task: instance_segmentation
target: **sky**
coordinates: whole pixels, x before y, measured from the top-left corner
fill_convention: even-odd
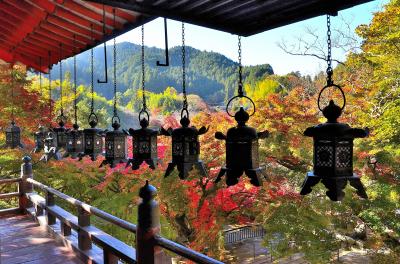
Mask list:
[[[324,61],[311,57],[289,55],[278,47],[278,43],[284,41],[290,44],[295,44],[299,36],[308,36],[304,33],[308,27],[325,37],[326,33],[326,16],[321,16],[247,37],[242,39],[242,56],[244,65],[254,65],[268,63],[273,67],[275,73],[283,75],[293,71],[299,71],[303,74],[307,74],[314,75],[327,67]],[[202,50],[218,52],[233,60],[237,61],[237,36],[228,33],[188,24],[186,24],[186,45]],[[374,12],[381,10],[383,5],[389,2],[389,0],[377,0],[339,12],[339,16],[332,18],[332,27],[340,28],[344,21],[351,22],[352,32],[359,24],[369,24],[373,16]],[[164,42],[163,19],[160,18],[145,24],[145,45],[164,48]],[[181,22],[168,20],[169,47],[181,45]],[[141,34],[140,27],[118,37],[116,42],[122,42],[126,41],[140,44],[141,38]],[[332,55],[342,61],[345,57],[345,52],[336,48]]]

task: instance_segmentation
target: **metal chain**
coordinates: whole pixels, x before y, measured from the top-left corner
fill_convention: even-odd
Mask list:
[[[73,64],[74,70],[73,68],[74,74],[74,116],[75,124],[77,125],[78,120],[77,117],[77,89],[76,66],[76,54],[73,59]],[[74,50],[75,52],[76,40],[76,36],[74,33]]]
[[[146,101],[145,90],[145,63],[144,38],[144,25],[142,25],[141,30],[141,39],[142,43],[141,48],[141,58],[142,76],[142,92],[143,102],[143,106],[142,110],[145,111],[146,111],[147,107]]]
[[[60,112],[62,117],[63,115],[63,91],[62,84],[63,80],[62,71],[62,43],[60,43],[60,63],[59,67],[60,81],[60,90],[61,106],[61,110]]]
[[[13,67],[12,65],[10,73],[11,81],[11,96],[12,94],[11,103],[12,104],[11,111],[11,118],[12,122],[16,121],[14,119],[14,106],[15,108],[14,101],[14,80],[13,71]]]
[[[112,117],[118,117],[117,110],[117,91],[116,74],[116,39],[114,36],[113,43],[113,54],[114,56],[113,61],[114,67],[113,71],[114,83],[114,116]],[[114,19],[113,23],[114,23],[113,27],[115,28],[115,9],[113,9],[113,19]]]
[[[51,52],[50,50],[48,54],[49,56],[49,75],[48,73],[49,77],[49,108],[50,125],[51,127],[52,113],[52,95],[51,84],[52,80],[51,75]]]
[[[332,85],[333,83],[332,77],[333,73],[332,64],[332,51],[331,32],[331,24],[330,15],[327,15],[327,41],[328,49],[327,60],[327,64],[328,66],[326,71],[327,75],[327,83],[328,85]]]
[[[185,37],[185,25],[186,24],[182,23],[182,82],[183,100],[183,110],[187,110],[188,108],[187,96],[186,91],[186,56]]]
[[[238,62],[239,66],[238,73],[239,77],[238,88],[238,94],[239,96],[243,96],[244,92],[243,91],[243,79],[242,74],[243,76],[242,70],[243,72],[242,59],[242,49],[241,40],[241,36],[238,36]]]
[[[40,92],[40,96],[43,96],[43,92],[42,81],[42,71],[41,73],[42,65],[42,57],[40,57],[39,60],[40,65],[39,76],[39,82]]]
[[[90,63],[91,71],[91,110],[90,114],[93,114],[94,112],[94,58],[93,49],[92,47],[90,55],[91,57]],[[93,24],[91,24],[91,39],[93,42]]]

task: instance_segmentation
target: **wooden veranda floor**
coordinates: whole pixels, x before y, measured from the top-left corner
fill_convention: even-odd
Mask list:
[[[28,215],[6,215],[0,217],[0,264],[16,264],[20,263],[39,264],[63,264],[82,263],[71,249],[56,241],[52,235],[47,232],[46,228],[42,227]]]

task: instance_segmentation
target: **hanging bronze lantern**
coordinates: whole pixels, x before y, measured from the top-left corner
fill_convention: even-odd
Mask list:
[[[58,150],[63,149],[66,147],[67,143],[67,132],[70,130],[64,127],[65,125],[66,117],[62,114],[58,117],[57,118],[59,127],[53,128],[48,129],[54,133],[54,139]]]
[[[141,128],[136,130],[132,129],[129,129],[129,133],[132,137],[133,145],[133,158],[128,161],[127,167],[131,165],[133,170],[139,169],[140,165],[144,162],[149,165],[150,169],[155,169],[159,161],[158,155],[157,144],[157,137],[159,134],[159,130],[155,130],[148,128],[149,124],[150,116],[147,110],[145,91],[145,74],[144,39],[144,27],[143,24],[141,28],[142,32],[141,59],[142,64],[142,102],[143,104],[142,109],[139,113],[139,120]],[[143,118],[140,117],[143,115]]]
[[[190,121],[188,117],[188,112],[185,108],[181,112],[186,111],[186,115],[181,117],[180,123],[182,127],[174,129],[169,128],[168,131],[161,127],[161,134],[167,136],[172,136],[172,161],[168,165],[165,175],[165,177],[169,176],[176,166],[179,173],[180,179],[186,179],[190,171],[194,168],[195,166],[202,176],[206,176],[207,172],[203,163],[199,158],[200,154],[200,144],[198,136],[204,134],[209,130],[203,126],[199,130],[193,126],[189,127]]]
[[[83,130],[84,138],[84,151],[79,157],[80,161],[85,155],[91,157],[92,162],[96,160],[98,156],[103,154],[103,150],[104,142],[103,136],[104,130],[97,128],[96,127],[98,123],[98,118],[94,111],[94,62],[93,49],[91,49],[91,58],[90,62],[91,68],[91,112],[89,116],[88,122],[91,127]],[[93,28],[92,26],[91,31],[93,35]]]
[[[255,186],[261,186],[262,179],[266,178],[265,169],[259,166],[259,155],[258,150],[259,146],[258,139],[268,138],[269,131],[258,132],[253,128],[246,125],[246,123],[249,119],[250,115],[241,106],[234,116],[238,126],[228,129],[227,135],[225,135],[221,132],[216,132],[215,137],[218,139],[226,141],[226,166],[220,169],[216,182],[220,181],[223,175],[227,174],[226,183],[229,186],[235,185],[239,182],[239,178],[245,173],[250,178],[250,182]]]
[[[89,118],[89,124],[91,127],[83,130],[84,138],[84,149],[83,153],[79,156],[80,160],[86,155],[91,157],[91,160],[94,161],[98,158],[97,157],[103,153],[103,135],[104,131],[101,129],[96,128],[97,124],[97,117],[93,112]]]
[[[24,146],[21,142],[21,130],[17,125],[16,127],[15,121],[10,122],[10,126],[6,128],[5,132],[6,136],[6,142],[5,147],[13,149],[19,147],[19,148],[23,148]]]
[[[114,95],[114,114],[111,120],[112,126],[114,130],[106,132],[105,137],[105,159],[100,166],[104,165],[109,164],[112,169],[119,163],[127,162],[127,137],[128,133],[124,130],[119,130],[120,126],[120,119],[117,113],[117,94],[116,71],[116,41],[114,37],[113,48],[114,55],[113,57],[114,69],[113,67]],[[114,19],[114,26],[115,24],[115,9],[113,13]]]
[[[67,144],[67,133],[69,130],[64,127],[66,123],[67,119],[63,111],[63,89],[62,85],[63,81],[62,68],[62,45],[60,42],[60,61],[59,65],[60,79],[59,78],[60,84],[60,101],[61,105],[60,114],[57,118],[57,120],[59,127],[50,129],[54,134],[56,142],[56,145],[58,150],[63,149],[65,149]]]
[[[21,129],[17,126],[16,125],[14,118],[14,83],[13,68],[11,68],[10,76],[11,78],[11,103],[12,107],[11,108],[11,120],[10,126],[5,129],[6,142],[4,146],[2,147],[14,149],[18,147],[23,148],[24,146],[21,142]]]
[[[101,166],[109,164],[112,169],[119,163],[123,163],[127,162],[127,137],[128,133],[124,130],[119,130],[120,126],[120,121],[118,116],[114,116],[112,126],[114,130],[106,132],[105,137],[105,159],[102,163]]]
[[[144,162],[149,165],[150,169],[155,169],[159,161],[158,155],[157,144],[157,137],[159,134],[159,130],[148,129],[149,122],[147,118],[142,118],[140,121],[141,128],[136,130],[132,129],[129,129],[129,133],[132,137],[133,145],[133,158],[128,161],[127,166],[131,165],[133,170],[139,169],[140,165]]]
[[[73,124],[73,129],[66,133],[67,135],[66,153],[65,153],[64,157],[70,157],[74,159],[78,158],[84,150],[84,140],[83,131],[79,130],[79,126],[77,124]]]
[[[167,130],[161,127],[161,134],[163,135],[172,137],[172,160],[168,165],[165,175],[166,178],[173,171],[176,165],[180,179],[186,179],[190,171],[195,167],[196,167],[202,176],[206,176],[207,172],[202,161],[199,159],[200,153],[200,144],[198,136],[207,132],[209,129],[203,126],[198,130],[195,126],[189,127],[190,121],[189,117],[188,104],[186,90],[186,64],[185,33],[185,27],[183,22],[182,25],[182,79],[183,101],[183,107],[181,113],[180,123],[182,127],[174,129],[170,128]]]
[[[369,129],[352,128],[348,125],[337,121],[341,114],[345,104],[341,107],[337,106],[332,99],[327,106],[321,110],[323,114],[327,119],[326,123],[307,128],[304,133],[305,136],[313,137],[314,141],[314,159],[313,157],[314,170],[308,173],[301,190],[300,194],[305,195],[311,192],[311,188],[321,181],[328,190],[326,193],[329,198],[334,201],[341,201],[344,196],[344,189],[349,181],[351,186],[357,189],[357,194],[361,197],[367,199],[367,195],[359,177],[353,171],[353,139],[366,137],[369,133]],[[332,84],[329,86],[324,87],[320,94],[325,89],[329,87],[335,87],[340,90],[345,98],[342,89],[336,85]]]
[[[44,142],[44,154],[41,156],[40,161],[44,161],[46,162],[53,158],[56,160],[60,160],[62,157],[62,153],[61,155],[60,150],[57,146],[57,137],[55,133],[53,132],[53,128],[51,128],[51,122],[50,122],[48,131],[45,135],[43,142]],[[48,90],[49,96],[49,111],[50,115],[49,119],[52,120],[52,92],[51,87],[52,89],[51,82],[52,84],[51,71],[51,65],[49,65],[49,86]],[[49,64],[51,61],[51,53],[49,50]],[[64,118],[60,118],[59,122],[64,122]]]
[[[251,184],[255,186],[261,186],[263,178],[267,178],[265,172],[265,168],[260,167],[259,162],[259,155],[258,151],[259,147],[258,139],[268,138],[269,133],[268,131],[258,132],[253,128],[246,125],[246,123],[256,110],[255,104],[252,99],[244,95],[242,78],[241,47],[241,38],[239,35],[238,40],[239,81],[238,86],[238,95],[230,99],[226,107],[226,111],[230,117],[234,117],[237,122],[237,126],[228,129],[226,136],[221,132],[215,132],[215,138],[226,141],[226,166],[222,167],[215,182],[219,182],[226,173],[226,184],[229,186],[235,185],[239,182],[239,178],[245,173],[250,179]],[[253,112],[250,116],[242,106],[233,116],[229,111],[229,105],[236,99],[241,99],[244,98],[249,100],[253,108]]]
[[[37,153],[43,150],[44,148],[44,139],[45,139],[47,134],[47,130],[43,125],[39,124],[38,129],[38,131],[33,134],[34,136],[35,147],[34,148],[32,152],[35,153]],[[42,72],[40,70],[39,73],[39,79],[40,95],[43,96],[42,76]],[[40,57],[40,68],[42,68],[42,57]],[[39,110],[43,110],[41,106]]]
[[[37,153],[43,150],[44,148],[44,141],[48,132],[45,126],[39,125],[38,131],[34,133],[34,138],[35,146],[33,150],[33,153]]]
[[[55,133],[50,131],[50,132],[47,133],[47,135],[44,140],[44,153],[40,159],[40,161],[44,161],[47,162],[52,158],[54,158],[56,160],[60,160],[62,159],[62,155],[59,150],[57,146],[56,137]]]
[[[67,133],[67,141],[66,152],[64,156],[64,157],[68,157],[69,156],[74,159],[78,157],[83,153],[84,149],[84,138],[83,131],[79,130],[79,125],[77,124],[78,120],[77,115],[77,89],[76,68],[76,57],[75,55],[73,60],[74,68],[74,117],[75,121],[73,127],[74,128]],[[74,40],[75,42],[75,37]]]
[[[304,136],[313,137],[314,141],[314,159],[313,157],[314,170],[308,173],[302,186],[300,194],[305,195],[312,191],[312,187],[321,181],[328,190],[326,193],[329,198],[334,201],[341,201],[345,194],[343,191],[349,181],[351,186],[355,187],[358,195],[363,198],[368,199],[367,195],[359,177],[353,171],[353,140],[356,138],[362,138],[368,136],[369,132],[368,128],[364,129],[352,128],[348,125],[337,121],[341,114],[346,104],[346,99],[343,91],[340,86],[334,84],[332,77],[333,75],[331,51],[331,46],[330,15],[327,16],[328,53],[327,84],[320,92],[318,98],[318,108],[327,119],[326,123],[307,128],[304,133]],[[324,90],[329,88],[338,89],[343,97],[343,106],[339,107],[332,99],[327,106],[321,109],[320,102],[321,96]]]

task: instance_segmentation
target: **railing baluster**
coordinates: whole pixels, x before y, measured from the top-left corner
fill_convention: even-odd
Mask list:
[[[89,235],[86,231],[82,229],[77,229],[78,235],[78,245],[79,249],[84,250],[88,250],[92,248],[92,244],[91,239]],[[78,225],[81,227],[85,227],[90,226],[90,214],[80,206],[77,207],[78,211]]]
[[[46,191],[46,206],[54,206],[55,204],[55,200],[54,195],[50,192]],[[47,224],[50,225],[54,225],[56,222],[56,217],[49,212],[49,210],[46,210],[47,220]]]
[[[64,236],[70,236],[71,234],[71,227],[65,223],[61,223],[61,234]]]
[[[31,192],[33,192],[33,186],[32,184],[27,182],[28,177],[29,178],[33,179],[33,175],[31,159],[29,156],[24,156],[23,159],[23,163],[21,166],[21,181],[20,181],[18,186],[19,196],[19,209],[20,209],[22,213],[26,213],[26,209],[32,206],[32,204],[26,196],[25,194]]]
[[[138,221],[136,237],[137,261],[138,264],[155,264],[155,249],[156,245],[155,236],[159,233],[160,229],[160,221],[159,217],[160,215],[158,202],[154,199],[157,193],[156,188],[151,185],[146,180],[146,185],[140,189],[139,195],[142,199],[142,201],[138,207]]]
[[[112,253],[112,252],[105,248],[103,250],[104,260],[104,264],[117,264],[119,260],[119,258]]]

